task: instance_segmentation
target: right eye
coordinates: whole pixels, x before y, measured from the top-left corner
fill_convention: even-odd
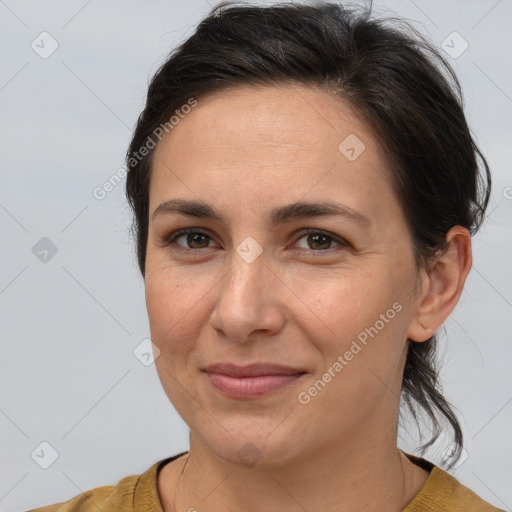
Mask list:
[[[214,240],[207,234],[194,228],[187,228],[178,230],[170,234],[165,241],[165,246],[169,247],[173,245],[180,247],[180,250],[191,251],[199,251],[206,248],[209,248],[209,243]],[[178,243],[176,242],[182,238],[185,244]]]

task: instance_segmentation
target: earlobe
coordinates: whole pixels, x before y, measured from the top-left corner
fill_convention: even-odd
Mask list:
[[[432,267],[427,273],[424,286],[425,290],[418,297],[419,303],[408,333],[408,338],[414,341],[421,342],[428,340],[443,323],[456,306],[461,294],[472,264],[471,243],[471,236],[468,230],[461,226],[453,226],[446,236],[447,246],[436,259]]]
[[[423,342],[429,340],[433,336],[435,331],[433,329],[424,327],[418,320],[415,320],[408,333],[407,338],[415,342]]]

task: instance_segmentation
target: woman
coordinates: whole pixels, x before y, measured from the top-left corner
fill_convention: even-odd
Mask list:
[[[421,447],[422,452],[440,436],[442,419],[448,421],[455,438],[446,449],[448,469],[463,453],[462,433],[457,418],[438,387],[434,363],[435,333],[456,306],[471,266],[471,238],[482,222],[490,194],[490,169],[471,136],[462,107],[459,83],[448,64],[419,34],[409,35],[385,22],[329,2],[317,5],[238,6],[222,3],[170,57],[154,77],[127,154],[127,198],[133,210],[139,267],[145,280],[146,299],[157,370],[165,392],[190,429],[190,451],[159,461],[141,475],[125,477],[114,487],[104,486],[38,511],[118,510],[209,511],[482,511],[498,511],[435,464],[397,449],[400,396],[415,416],[422,410],[433,421],[433,437]]]

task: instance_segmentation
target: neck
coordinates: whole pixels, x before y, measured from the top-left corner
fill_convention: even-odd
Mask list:
[[[226,461],[213,452],[191,431],[189,453],[175,496],[176,511],[204,512],[245,510],[249,512],[255,511],[278,512],[313,510],[322,510],[326,512],[353,512],[402,511],[422,487],[428,477],[428,473],[409,461],[396,447],[396,438],[383,443],[382,436],[369,438],[366,432],[357,439],[351,437],[350,446],[332,446],[304,458],[297,458],[278,468],[259,468],[257,464],[251,467]]]

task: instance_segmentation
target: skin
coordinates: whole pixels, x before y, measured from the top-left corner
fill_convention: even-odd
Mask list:
[[[449,246],[430,271],[416,268],[405,218],[391,185],[382,150],[370,129],[347,104],[317,89],[286,85],[257,88],[246,86],[204,97],[156,147],[151,180],[145,288],[152,342],[161,350],[155,362],[164,391],[190,429],[190,453],[165,466],[158,475],[157,488],[165,512],[180,510],[215,511],[402,511],[426,482],[429,473],[409,461],[397,448],[396,439],[400,391],[408,339],[424,342],[444,321],[456,305],[471,265],[471,240],[468,230],[457,225],[448,234]],[[260,399],[232,399],[217,392],[200,368],[223,360],[239,364],[271,362],[305,370],[300,380]],[[269,210],[298,201],[342,203],[370,219],[369,227],[340,215],[289,219],[272,227],[267,220]],[[403,307],[306,405],[299,402],[298,395],[310,388],[365,329],[371,326],[397,302]],[[159,204],[170,199],[202,200],[216,208],[224,216],[222,221],[170,213],[151,218]],[[337,147],[351,133],[365,144],[365,150],[352,162]],[[250,264],[235,251],[246,237],[252,237],[263,250]],[[261,457],[255,465],[247,466],[237,453],[250,441]],[[166,247],[165,240],[180,228],[194,228],[201,232],[189,240],[185,234]],[[327,239],[302,233],[307,228],[323,231]]]

